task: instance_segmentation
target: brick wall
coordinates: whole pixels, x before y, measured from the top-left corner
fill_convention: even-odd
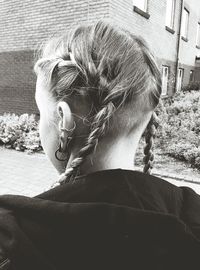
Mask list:
[[[197,67],[195,70],[195,78],[193,78],[197,81],[200,81],[200,67]]]
[[[27,0],[23,1],[19,0],[0,0],[0,64],[0,114],[7,112],[14,112],[19,114],[24,113],[38,113],[34,98],[35,86],[36,79],[33,70],[34,49],[45,40],[55,33],[64,31],[75,24],[80,23],[94,21],[103,18],[109,17],[109,0],[93,0],[88,1],[80,0],[69,1],[65,0]]]
[[[111,16],[112,20],[117,22],[121,26],[125,27],[135,34],[143,37],[147,42],[151,50],[156,57],[160,68],[164,65],[169,67],[169,71],[168,94],[171,95],[174,93],[175,81],[176,68],[177,48],[178,36],[179,22],[181,7],[181,0],[176,0],[175,5],[176,15],[174,19],[174,33],[169,32],[165,27],[166,7],[166,0],[160,1],[161,0],[148,1],[148,6],[147,11],[150,16],[148,19],[134,11],[133,2],[128,0],[111,0]]]
[[[166,8],[166,0],[161,1],[159,0],[149,0],[148,3],[147,12],[150,16],[148,19],[134,11],[133,6],[133,1],[125,0],[111,0],[111,4],[110,11],[112,20],[115,21],[137,35],[141,35],[148,43],[150,48],[158,59],[159,66],[165,65],[169,67],[169,74],[168,93],[169,95],[173,94],[175,86],[176,67],[177,55],[177,50],[179,35],[181,8],[181,0],[175,0],[174,34],[165,28]],[[180,44],[179,67],[184,69],[183,85],[189,84],[190,70],[195,70],[195,59],[196,55],[200,55],[200,49],[196,48],[196,41],[197,25],[200,20],[200,5],[199,0],[185,0],[183,4],[189,7],[190,14],[188,34],[188,42],[186,42],[181,39]],[[199,71],[196,69],[195,79],[200,81]]]
[[[0,64],[1,62],[0,69],[0,113],[6,112],[19,113],[19,114],[28,112],[33,113],[37,112],[37,109],[34,98],[35,80],[35,76],[33,72],[33,51],[13,51],[11,52],[6,52],[0,53]]]
[[[19,0],[0,0],[1,9],[0,10],[0,98],[0,113],[7,112],[15,112],[19,113],[28,112],[38,112],[34,101],[35,81],[35,76],[32,71],[33,63],[33,50],[43,41],[55,33],[63,31],[78,23],[95,21],[102,18],[108,18],[113,21],[126,28],[137,35],[141,35],[148,43],[152,51],[157,57],[160,68],[164,65],[169,66],[170,73],[168,87],[169,85],[168,93],[173,95],[176,69],[177,46],[178,38],[179,20],[181,8],[181,0],[176,0],[174,28],[174,34],[165,29],[166,0],[149,0],[148,7],[149,19],[145,18],[133,10],[133,2],[130,0],[78,0],[71,1],[67,0],[27,0],[23,1]],[[190,6],[190,16],[189,37],[188,42],[181,40],[180,49],[180,67],[184,67],[184,84],[188,83],[190,70],[194,68],[195,62],[195,56],[200,54],[200,50],[195,47],[195,43],[197,22],[200,20],[200,9],[199,0],[185,0],[186,4]],[[200,73],[196,72],[195,77],[197,80]]]
[[[184,5],[189,11],[189,19],[188,36],[188,40],[186,41],[182,39],[180,41],[180,57],[179,55],[180,67],[184,67],[184,74],[185,74],[183,83],[187,85],[188,81],[190,70],[195,70],[195,64],[196,66],[195,60],[196,56],[200,54],[200,48],[199,50],[196,46],[197,26],[199,21],[200,23],[200,4],[199,0],[186,0],[184,1]],[[200,77],[198,73],[198,71],[195,75],[196,79],[200,81]]]
[[[95,20],[109,16],[109,0],[72,0],[74,1],[66,0],[23,0],[0,0],[0,51],[27,50],[34,49],[37,44],[47,38],[51,35],[58,31],[62,32],[67,29],[72,25],[79,23]]]
[[[151,49],[158,58],[173,61],[175,61],[176,57],[177,34],[178,24],[178,20],[180,9],[180,0],[176,0],[176,10],[177,14],[175,18],[175,23],[174,27],[175,31],[175,35],[171,33],[165,29],[165,20],[166,4],[166,0],[161,1],[159,0],[148,0],[148,13],[150,14],[150,18],[148,19],[142,16],[133,10],[133,2],[129,0],[111,0],[111,18],[122,26],[127,28],[132,32],[143,37],[148,43]]]
[[[194,76],[195,74],[195,79],[196,81],[200,81],[200,60],[196,60],[196,66],[195,73]]]

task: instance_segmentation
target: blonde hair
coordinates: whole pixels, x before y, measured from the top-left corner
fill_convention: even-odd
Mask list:
[[[146,44],[142,39],[135,36],[127,31],[103,21],[100,21],[95,24],[86,26],[79,26],[60,37],[49,42],[42,51],[41,57],[37,62],[35,66],[36,73],[39,68],[44,74],[46,79],[50,86],[50,91],[57,101],[63,99],[72,100],[77,97],[82,97],[90,103],[92,107],[90,131],[84,146],[79,151],[78,155],[72,162],[60,179],[61,183],[68,181],[76,176],[80,167],[88,155],[92,154],[100,139],[105,133],[108,127],[108,123],[120,108],[124,110],[133,103],[137,106],[137,100],[143,103],[143,108],[147,111],[153,111],[158,104],[161,91],[161,84],[160,73],[155,61]],[[152,138],[155,132],[156,119],[154,113],[147,127],[148,132],[146,132],[145,163],[144,172],[149,173],[152,166],[153,154],[151,150],[152,142]],[[137,107],[138,112],[142,108]]]

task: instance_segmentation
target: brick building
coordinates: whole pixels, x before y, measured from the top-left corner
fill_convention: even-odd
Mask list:
[[[7,112],[14,112],[20,114],[25,112],[32,113],[38,113],[34,99],[35,83],[36,78],[33,72],[34,51],[40,43],[56,32],[61,32],[78,23],[94,21],[104,18],[108,18],[138,35],[143,36],[156,56],[163,75],[163,95],[172,95],[176,87],[179,91],[181,86],[189,83],[189,81],[200,81],[200,4],[199,0],[108,0],[76,0],[72,1],[66,0],[12,0],[8,1],[4,0],[0,0],[1,7],[0,14],[0,113]]]

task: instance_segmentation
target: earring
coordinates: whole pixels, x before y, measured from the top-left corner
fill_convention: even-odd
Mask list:
[[[60,161],[65,161],[69,158],[68,157],[65,159],[60,158],[58,155],[58,153],[62,154],[63,152],[62,153],[61,143],[59,143],[59,148],[56,150],[55,155],[56,159]]]
[[[69,129],[64,128],[60,128],[61,132],[60,140],[59,144],[59,148],[56,150],[55,155],[56,159],[60,161],[66,161],[68,159],[69,153],[69,151],[67,154],[67,158],[63,159],[58,156],[59,153],[62,154],[64,153],[66,149],[68,150],[68,148],[72,140],[73,139],[72,134],[76,127],[76,124],[74,120],[74,124],[73,128]],[[63,133],[67,132],[67,136],[64,140],[64,136]]]
[[[68,145],[72,139],[72,136],[71,136],[76,127],[76,124],[74,120],[74,125],[71,129],[61,128],[60,127],[61,132],[66,132],[67,133],[66,144]]]

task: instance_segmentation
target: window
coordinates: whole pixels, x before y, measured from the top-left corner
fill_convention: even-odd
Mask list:
[[[147,19],[151,18],[150,17],[150,15],[147,10],[148,10],[148,0],[133,0],[133,11],[139,14]]]
[[[166,15],[166,26],[172,29],[173,29],[174,25],[174,21],[175,5],[175,0],[167,0]]]
[[[182,20],[181,31],[181,35],[186,42],[188,37],[188,33],[189,17],[189,11],[185,8],[184,8],[182,16]]]
[[[197,31],[196,44],[197,48],[200,48],[200,22],[199,22],[197,27]]]
[[[147,10],[147,0],[133,0],[133,5],[146,12]]]
[[[194,70],[190,70],[190,73],[189,82],[193,82],[194,80]]]
[[[168,83],[169,71],[169,67],[167,66],[163,66],[162,69],[162,92],[161,94],[163,95],[167,95]]]

